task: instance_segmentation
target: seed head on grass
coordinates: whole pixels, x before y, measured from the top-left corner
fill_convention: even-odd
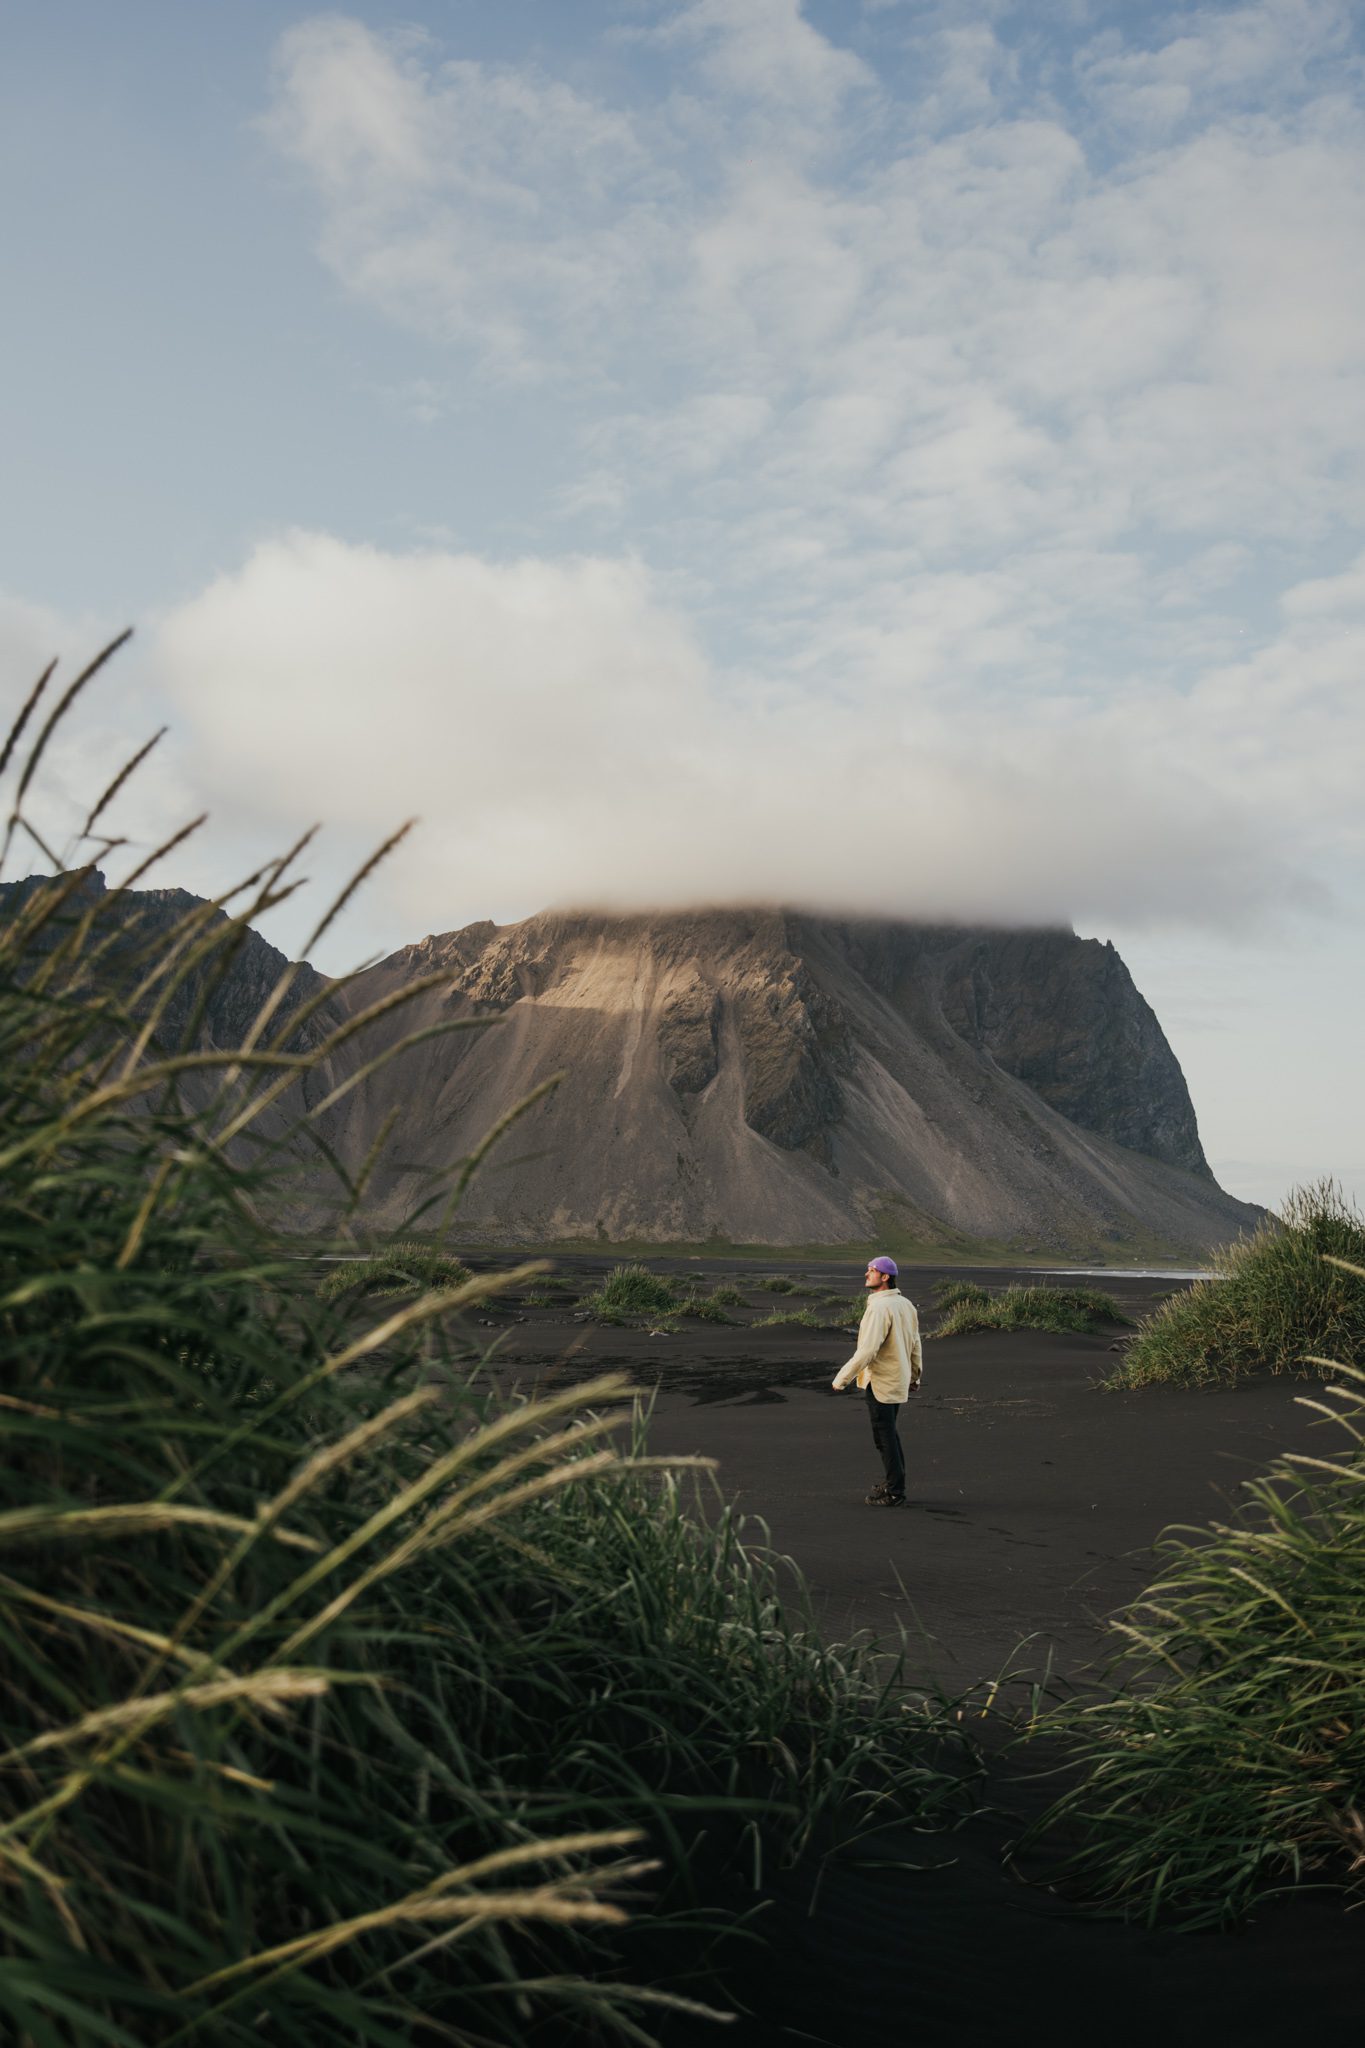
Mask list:
[[[604,1448],[629,1389],[615,1377],[525,1403],[502,1403],[453,1348],[444,1282],[384,1309],[335,1349],[336,1323],[270,1230],[304,1147],[306,1054],[274,1101],[283,1134],[232,1144],[158,1048],[118,963],[155,991],[175,966],[146,932],[128,941],[125,902],[88,901],[66,877],[0,907],[0,1331],[8,1370],[0,1410],[0,1638],[6,1651],[5,1746],[21,1767],[0,1772],[0,1852],[8,1967],[0,1973],[0,2036],[42,2042],[382,2048],[419,2027],[449,2040],[651,2045],[670,2006],[697,2011],[665,1985],[631,1986],[617,1934],[657,1856],[647,1905],[663,1933],[694,1934],[709,1878],[746,1850],[779,1862],[893,1811],[930,1826],[958,1813],[964,1779],[929,1755],[927,1718],[906,1716],[872,1645],[825,1645],[802,1600],[698,1475],[648,1460],[641,1438]],[[232,1122],[250,1091],[247,1043],[214,1055],[213,1113]],[[535,1263],[452,1290],[469,1303],[537,1278]],[[197,920],[205,974],[235,928]],[[141,1094],[100,1087],[130,1060]]]

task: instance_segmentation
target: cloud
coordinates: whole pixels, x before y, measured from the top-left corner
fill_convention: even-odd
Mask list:
[[[542,385],[555,484],[527,518],[525,560],[352,550],[323,535],[277,540],[165,622],[160,668],[219,761],[224,801],[247,777],[282,820],[308,772],[311,808],[373,834],[415,802],[430,819],[424,853],[395,877],[405,921],[523,913],[555,894],[671,899],[730,891],[958,914],[1241,923],[1303,901],[1351,849],[1332,813],[1360,727],[1349,555],[1365,511],[1365,121],[1346,94],[1348,14],[1333,0],[1185,9],[1039,55],[1023,8],[866,9],[856,54],[824,36],[795,0],[696,1],[613,38],[609,69],[582,48],[572,71],[447,56],[433,39],[328,14],[300,22],[280,40],[266,133],[315,197],[321,257],[347,289],[430,351],[393,402],[430,416],[471,387],[518,432],[526,385]],[[914,812],[858,829],[868,721],[887,721],[910,770]],[[286,737],[261,770],[232,692]],[[906,61],[872,69],[879,33]]]
[[[656,41],[694,42],[700,47],[705,77],[720,89],[760,103],[774,103],[807,119],[835,114],[849,94],[876,90],[876,76],[856,55],[831,43],[804,15],[799,0],[694,0],[653,33]]]
[[[420,332],[473,346],[503,379],[545,374],[548,364],[530,336],[551,315],[566,344],[597,320],[618,291],[623,273],[637,270],[650,237],[655,175],[629,115],[598,104],[557,79],[470,61],[440,62],[420,34],[382,38],[355,19],[326,14],[307,19],[284,33],[275,49],[271,106],[259,125],[272,146],[302,171],[325,205],[319,254],[350,291]]]
[[[178,746],[169,736],[99,819],[95,839],[79,837],[92,808],[123,765],[162,725],[161,707],[134,659],[124,651],[98,672],[47,741],[37,775],[23,803],[23,813],[49,850],[71,863],[92,858],[122,874],[194,813],[194,796]],[[12,718],[50,663],[56,668],[27,725],[0,790],[0,805],[8,818],[31,750],[63,691],[122,628],[122,622],[88,616],[71,618],[0,591],[0,675],[8,679]],[[15,839],[4,880],[49,869],[37,842],[21,829]],[[184,852],[176,879],[201,878],[195,853]],[[105,834],[125,842],[122,850],[106,850]],[[225,878],[219,869],[209,887],[221,886]]]
[[[991,118],[999,108],[999,89],[1007,83],[1015,68],[1013,59],[987,22],[980,20],[944,27],[924,38],[925,76],[933,80],[917,107],[918,120],[927,132]]]
[[[834,97],[862,83],[861,64],[820,36],[791,0],[752,0],[745,7],[690,6],[648,33],[704,61],[714,98],[700,103],[678,81],[653,103],[613,103],[530,70],[439,60],[431,47],[330,16],[297,26],[282,42],[269,133],[318,191],[323,257],[352,291],[406,327],[470,349],[487,377],[550,380],[579,394],[579,477],[559,505],[642,539],[659,555],[699,551],[698,573],[726,582],[752,531],[780,515],[827,559],[865,551],[869,538],[933,560],[1047,544],[1154,548],[1236,540],[1280,546],[1365,514],[1365,119],[1319,78],[1341,42],[1342,10],[1324,0],[1270,0],[1261,8],[1192,12],[1150,49],[1109,38],[1088,46],[1079,70],[1093,101],[1154,78],[1276,80],[1254,115],[1216,99],[1157,145],[1144,137],[1116,157],[1047,97],[1019,86],[1013,57],[982,22],[932,29],[924,92],[863,124],[847,107],[833,131],[841,148],[814,159],[799,81]],[[720,118],[715,65],[729,83],[769,78],[764,122]],[[715,510],[689,498],[712,475],[731,485],[720,546],[705,555]],[[941,133],[946,91],[960,125]]]
[[[1083,88],[1110,119],[1147,139],[1160,140],[1191,119],[1219,111],[1240,111],[1253,92],[1258,106],[1288,102],[1308,87],[1311,69],[1331,61],[1341,85],[1340,63],[1349,46],[1351,19],[1343,0],[1261,0],[1259,5],[1224,8],[1196,8],[1166,19],[1167,39],[1150,48],[1131,48],[1117,30],[1102,35],[1079,54],[1076,67]]]
[[[0,672],[10,679],[13,705],[16,713],[23,698],[51,661],[58,657],[72,628],[51,609],[22,599],[16,594],[0,589]]]
[[[1238,924],[1314,897],[1298,853],[1320,795],[1307,769],[1321,733],[1306,740],[1297,783],[1282,744],[1304,711],[1304,695],[1284,696],[1295,647],[1273,648],[1243,673],[1213,674],[1193,706],[1043,702],[1026,709],[941,688],[960,651],[999,631],[1008,598],[963,578],[902,620],[903,658],[914,641],[924,686],[876,687],[875,664],[840,696],[742,673],[720,673],[639,562],[590,558],[498,562],[442,550],[402,555],[300,532],[257,547],[247,563],[162,620],[154,646],[157,678],[187,724],[219,810],[249,802],[281,839],[318,814],[352,836],[377,838],[414,807],[424,830],[389,874],[389,925],[408,935],[560,902],[620,906],[759,900],[922,917]],[[1358,694],[1340,646],[1317,665],[1314,718],[1342,712]],[[1276,804],[1277,830],[1264,829],[1266,802]]]

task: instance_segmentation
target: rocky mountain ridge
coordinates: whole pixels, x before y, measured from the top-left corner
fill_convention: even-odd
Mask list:
[[[390,1130],[365,1198],[375,1226],[403,1228],[507,1111],[559,1073],[565,1079],[502,1140],[465,1198],[460,1235],[520,1242],[611,1241],[833,1245],[878,1238],[946,1248],[989,1242],[1019,1252],[1199,1254],[1235,1235],[1258,1215],[1212,1181],[1183,1075],[1159,1025],[1114,948],[1064,929],[962,929],[764,909],[617,915],[554,912],[502,927],[485,921],[405,947],[355,979],[335,984],[300,965],[271,1034],[299,1015],[295,1049],[318,1048],[340,1024],[431,975],[437,979],[339,1045],[271,1111],[261,1133],[282,1135],[300,1110],[317,1108],[316,1135],[348,1168],[358,1169]],[[191,975],[162,1020],[165,1043],[237,1045],[288,963],[256,932],[241,932],[230,955]],[[156,889],[119,898],[111,960],[143,958],[203,906],[183,891]],[[359,1071],[414,1031],[429,1035],[362,1078]],[[0,892],[8,908],[24,901],[22,884]],[[97,901],[104,885],[94,877],[81,900]]]
[[[1233,1236],[1256,1215],[1213,1183],[1182,1074],[1158,1022],[1113,947],[1060,929],[965,930],[771,910],[619,915],[549,912],[503,928],[484,922],[401,949],[344,991],[348,1005],[371,1000],[433,970],[450,979],[393,1019],[394,1031],[455,1017],[482,1027],[402,1056],[349,1111],[342,1154],[355,1157],[380,1116],[396,1110],[395,1171],[376,1177],[376,1200],[393,1216],[517,1100],[561,1069],[566,1082],[509,1137],[470,1195],[469,1227],[533,1237],[789,1243],[851,1242],[879,1223],[932,1242],[960,1236],[1058,1249],[1150,1244],[1195,1251]]]

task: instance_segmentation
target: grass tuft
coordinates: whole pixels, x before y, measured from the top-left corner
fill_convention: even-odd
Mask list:
[[[1321,1456],[1284,1454],[1245,1487],[1246,1502],[1234,1520],[1203,1531],[1172,1530],[1160,1546],[1169,1561],[1162,1576],[1113,1627],[1120,1657],[1105,1679],[1114,1696],[1052,1715],[1043,1725],[1070,1733],[1080,1776],[1041,1824],[1082,1834],[1063,1874],[1107,1907],[1150,1922],[1165,1914],[1191,1926],[1226,1923],[1304,1877],[1365,1892],[1360,1786],[1365,1783],[1365,1372],[1342,1365],[1321,1401],[1306,1400],[1342,1432]],[[1344,1275],[1336,1269],[1365,1299],[1365,1267]]]
[[[396,1241],[371,1257],[335,1263],[316,1286],[318,1299],[329,1302],[347,1296],[381,1298],[414,1295],[433,1289],[463,1287],[473,1276],[470,1269],[457,1258],[411,1241]]]
[[[681,1317],[688,1317],[716,1324],[734,1326],[737,1320],[726,1312],[726,1307],[717,1300],[715,1294],[705,1296],[694,1292],[681,1297],[672,1313]]]
[[[1012,1285],[996,1293],[972,1289],[959,1296],[931,1333],[936,1339],[979,1331],[1032,1329],[1064,1333],[1091,1333],[1101,1323],[1126,1324],[1130,1321],[1113,1297],[1097,1289]]]
[[[166,1019],[184,932],[131,928],[117,890],[95,900],[67,875],[0,899],[0,1299],[0,1627],[5,1763],[0,1771],[1,2037],[38,2043],[389,2048],[415,2039],[652,2045],[681,1978],[717,1990],[704,1956],[743,1912],[742,1876],[895,1815],[931,1825],[958,1813],[964,1779],[933,1747],[960,1743],[944,1718],[910,1711],[871,1644],[831,1646],[702,1476],[649,1458],[621,1379],[503,1403],[471,1371],[459,1311],[536,1278],[535,1264],[398,1301],[335,1350],[336,1317],[269,1232],[305,1139],[304,1052],[277,1089],[260,1018],[233,1052],[168,1050],[137,987]],[[195,971],[227,974],[243,927],[194,912]],[[677,1959],[631,1985],[635,1914]],[[264,1093],[277,1120],[247,1140]]]
[[[599,1290],[583,1298],[582,1306],[604,1320],[612,1316],[665,1313],[676,1308],[678,1298],[673,1284],[637,1262],[617,1266],[606,1279]]]
[[[1279,1217],[1268,1218],[1253,1232],[1214,1256],[1221,1275],[1173,1295],[1141,1324],[1110,1384],[1138,1388],[1150,1384],[1228,1385],[1255,1371],[1307,1377],[1321,1374],[1321,1357],[1365,1365],[1365,1294],[1331,1259],[1365,1264],[1365,1219],[1331,1179],[1294,1190]]]
[[[940,1310],[947,1311],[962,1305],[983,1306],[990,1301],[990,1292],[983,1284],[969,1281],[946,1281],[938,1284],[934,1292],[935,1303]]]
[[[832,1322],[818,1314],[810,1307],[793,1308],[787,1307],[777,1309],[768,1315],[757,1319],[750,1327],[757,1328],[795,1327],[827,1331],[843,1330],[852,1319],[852,1311],[843,1322]]]

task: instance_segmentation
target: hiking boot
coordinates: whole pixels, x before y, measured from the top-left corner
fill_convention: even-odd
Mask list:
[[[906,1498],[904,1494],[891,1494],[884,1487],[865,1497],[867,1504],[880,1507],[897,1508],[905,1506]]]
[[[878,1482],[865,1497],[865,1504],[872,1505],[881,1505],[885,1500],[887,1491],[886,1482]]]

